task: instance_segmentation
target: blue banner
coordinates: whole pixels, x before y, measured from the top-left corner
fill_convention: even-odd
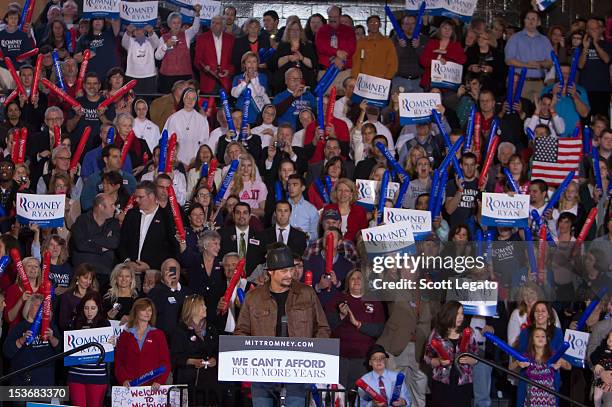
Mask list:
[[[83,19],[104,18],[117,19],[120,15],[120,0],[84,0],[83,5]]]

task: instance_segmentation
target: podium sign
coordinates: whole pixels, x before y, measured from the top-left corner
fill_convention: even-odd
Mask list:
[[[225,381],[273,382],[280,383],[308,383],[337,384],[339,380],[339,339],[278,337],[221,336],[219,340],[219,357],[218,380]]]

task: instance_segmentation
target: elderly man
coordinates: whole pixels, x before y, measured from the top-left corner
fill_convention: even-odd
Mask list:
[[[71,179],[74,186],[71,191],[71,197],[74,199],[78,199],[82,189],[82,184],[78,183],[78,180],[76,176],[76,170],[70,171],[69,170],[71,158],[71,152],[69,148],[61,144],[53,150],[51,157],[52,169],[38,179],[36,186],[36,194],[46,194],[49,186],[49,183],[54,174],[62,172],[68,175]]]
[[[278,243],[270,248],[267,253],[267,272],[270,278],[268,282],[249,291],[240,313],[234,335],[247,336],[296,337],[309,338],[328,338],[330,334],[330,329],[323,309],[313,289],[293,279],[294,262],[292,250],[285,245]],[[252,390],[253,405],[271,405],[275,397],[276,383],[252,383]],[[303,406],[308,385],[300,384],[285,384],[286,396],[286,403],[287,407]],[[269,312],[261,312],[264,310],[278,310]]]
[[[309,109],[313,111],[316,109],[316,102],[315,97],[304,87],[302,72],[297,68],[290,68],[285,73],[285,82],[287,89],[275,96],[273,103],[277,110],[278,124],[289,123],[294,130],[297,125],[297,120],[300,112],[305,109]]]
[[[51,152],[55,146],[54,141],[54,128],[57,127],[61,130],[64,122],[64,115],[61,109],[55,106],[52,106],[46,109],[44,116],[44,125],[40,132],[34,134],[28,138],[26,146],[27,154],[30,159],[30,178],[32,185],[35,185],[42,174],[45,165],[51,157]]]
[[[227,92],[229,92],[234,71],[234,67],[232,64],[232,55],[235,38],[234,36],[224,31],[224,16],[216,15],[211,20],[210,30],[198,36],[196,42],[194,64],[200,71],[200,91],[203,93],[217,93],[221,87]]]
[[[109,277],[115,261],[115,250],[119,247],[120,237],[120,228],[119,221],[114,218],[115,210],[115,202],[109,194],[98,194],[94,199],[92,211],[81,214],[76,220],[72,227],[70,245],[74,264],[88,263],[93,265],[96,270],[96,276],[100,284],[101,291],[108,286]]]
[[[315,39],[315,43],[318,56],[318,61],[322,68],[319,75],[319,79],[323,76],[326,70],[333,64],[341,71],[332,84],[339,90],[344,80],[351,75],[352,60],[356,47],[356,38],[352,28],[340,23],[340,18],[342,11],[340,7],[333,5],[327,9],[328,17],[328,23],[320,28],[317,33]]]

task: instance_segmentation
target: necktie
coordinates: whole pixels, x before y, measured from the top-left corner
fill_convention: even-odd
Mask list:
[[[285,229],[281,228],[279,230],[278,240],[277,238],[279,244],[280,243],[285,243],[283,233]]]
[[[240,232],[239,249],[239,254],[241,258],[245,257],[246,253],[246,247],[245,234],[243,231],[241,234]]]
[[[379,380],[378,382],[380,391],[380,395],[386,400],[388,400],[387,395],[385,388],[385,386],[383,380],[383,376],[379,376]]]

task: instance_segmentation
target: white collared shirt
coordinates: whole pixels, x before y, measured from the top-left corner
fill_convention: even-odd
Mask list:
[[[244,237],[246,246],[246,250],[244,254],[246,257],[246,251],[248,251],[249,241],[249,227],[248,227],[243,231],[242,231],[237,227],[235,228],[236,232],[236,246],[238,253],[240,250],[240,238],[242,233],[244,233]]]
[[[212,35],[214,42],[216,54],[217,61],[217,65],[220,66],[221,64],[222,42],[223,32],[222,34],[218,36],[213,33]]]
[[[141,217],[140,226],[139,241],[138,256],[137,260],[141,260],[141,253],[146,236],[149,228],[158,209],[159,209],[159,205],[157,205],[154,211],[148,214],[141,210]]]
[[[283,236],[282,234],[284,244],[287,244],[290,228],[290,224],[289,224],[281,228],[283,229]],[[275,228],[277,240],[278,243],[278,237],[280,233],[281,227],[277,224],[276,224]]]

